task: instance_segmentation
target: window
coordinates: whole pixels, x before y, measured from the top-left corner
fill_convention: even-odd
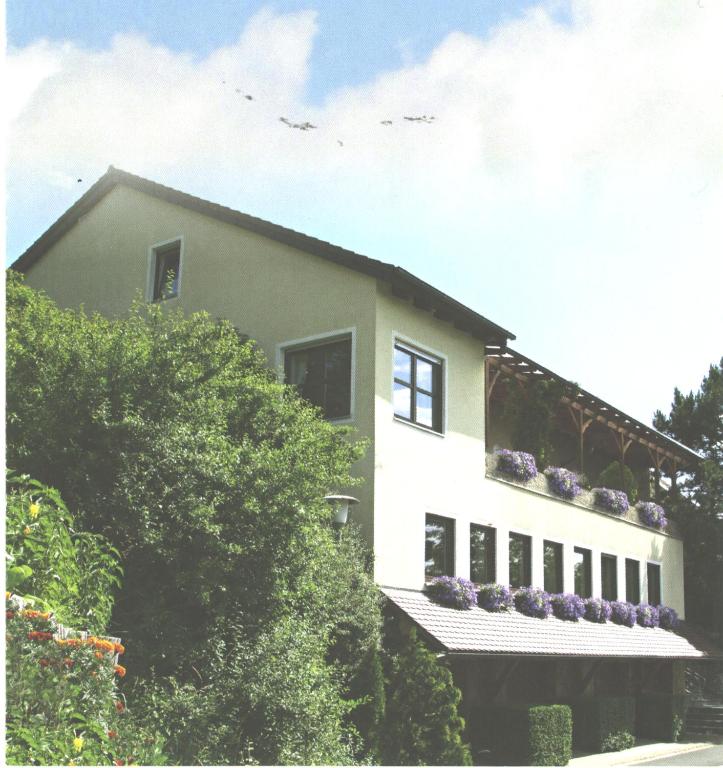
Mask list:
[[[584,548],[574,547],[574,572],[575,594],[581,597],[587,598],[591,596],[591,551]]]
[[[531,586],[531,537],[524,535],[513,533],[509,533],[509,583],[511,587]]]
[[[648,603],[651,605],[661,605],[661,567],[659,564],[648,562],[647,567],[648,593]]]
[[[544,541],[544,590],[550,593],[557,594],[563,592],[563,544],[549,541]]]
[[[310,347],[288,350],[285,354],[285,374],[287,383],[296,386],[303,398],[322,409],[326,418],[331,419],[348,418],[351,414],[351,338]]]
[[[626,575],[626,600],[631,603],[636,604],[640,604],[640,562],[632,559],[626,559],[625,563]]]
[[[471,524],[470,529],[470,580],[480,584],[493,583],[496,579],[496,558],[495,554],[496,538],[496,532],[494,528],[479,525]]]
[[[152,301],[160,301],[173,298],[178,296],[180,280],[181,244],[179,240],[172,243],[157,247],[152,250],[152,272],[153,276]]]
[[[427,514],[426,518],[425,533],[425,579],[430,579],[439,576],[454,576],[454,521],[448,518]]]
[[[442,365],[440,361],[411,350],[397,344],[394,348],[394,375],[393,396],[394,414],[399,418],[437,431],[442,433]]]
[[[601,561],[602,598],[608,600],[617,600],[618,595],[617,580],[617,557],[606,554],[601,554]]]

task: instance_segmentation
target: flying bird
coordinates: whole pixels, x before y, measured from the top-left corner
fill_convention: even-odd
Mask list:
[[[337,140],[338,145],[342,147],[344,146],[343,142],[341,140]]]
[[[433,116],[422,115],[420,116],[404,116],[404,120],[412,122],[416,122],[429,123],[433,122],[436,118]]]
[[[391,120],[383,120],[382,119],[381,124],[386,126],[391,125],[393,121]]]
[[[295,123],[291,121],[285,117],[280,117],[279,120],[285,124],[290,128],[306,131],[317,128],[318,127],[307,121],[303,123]]]
[[[245,94],[244,98],[247,100],[251,101],[253,100],[253,96],[249,94]]]
[[[79,177],[77,180],[77,183],[81,183],[82,181],[81,177],[80,179]]]

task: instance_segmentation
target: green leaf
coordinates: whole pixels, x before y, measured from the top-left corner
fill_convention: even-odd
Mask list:
[[[8,568],[6,574],[6,584],[8,589],[12,591],[29,578],[33,574],[33,570],[28,565],[21,565]]]

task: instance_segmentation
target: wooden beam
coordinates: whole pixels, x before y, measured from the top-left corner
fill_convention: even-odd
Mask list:
[[[513,659],[510,661],[506,661],[501,672],[492,682],[490,701],[497,697],[505,683],[511,674],[517,667],[520,664],[519,659]]]
[[[600,666],[602,661],[596,660],[592,662],[590,670],[584,675],[580,685],[578,696],[583,696],[585,692],[594,678],[595,674]]]

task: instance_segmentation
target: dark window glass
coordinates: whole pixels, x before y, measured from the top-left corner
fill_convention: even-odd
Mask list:
[[[640,604],[640,565],[638,560],[626,559],[625,568],[626,566],[626,600],[634,604]]]
[[[495,555],[496,533],[494,528],[473,524],[470,527],[470,581],[481,584],[496,582],[496,559]]]
[[[661,569],[659,564],[652,563],[648,563],[647,566],[648,592],[648,603],[651,605],[661,605]]]
[[[351,413],[351,339],[347,339],[331,343],[308,348],[287,351],[285,357],[285,371],[287,384],[295,385],[303,398],[322,409],[326,418],[332,419],[349,417]]]
[[[430,359],[420,354],[399,346],[394,347],[394,380],[393,403],[395,416],[440,432],[442,431],[442,367],[440,362]]]
[[[575,594],[586,598],[591,596],[591,551],[586,549],[574,547],[574,572]]]
[[[454,523],[452,519],[427,514],[425,529],[425,578],[430,579],[437,576],[454,576]]]
[[[180,254],[181,246],[179,241],[170,245],[155,249],[153,296],[154,301],[172,298],[178,296],[178,290],[180,271]]]
[[[511,587],[531,586],[531,537],[519,534],[510,533],[509,538],[509,582]]]
[[[549,541],[544,541],[544,590],[550,593],[557,594],[563,592],[563,544]]]
[[[618,596],[617,581],[617,558],[611,555],[601,554],[601,571],[602,593],[602,598],[608,600],[617,600]]]

